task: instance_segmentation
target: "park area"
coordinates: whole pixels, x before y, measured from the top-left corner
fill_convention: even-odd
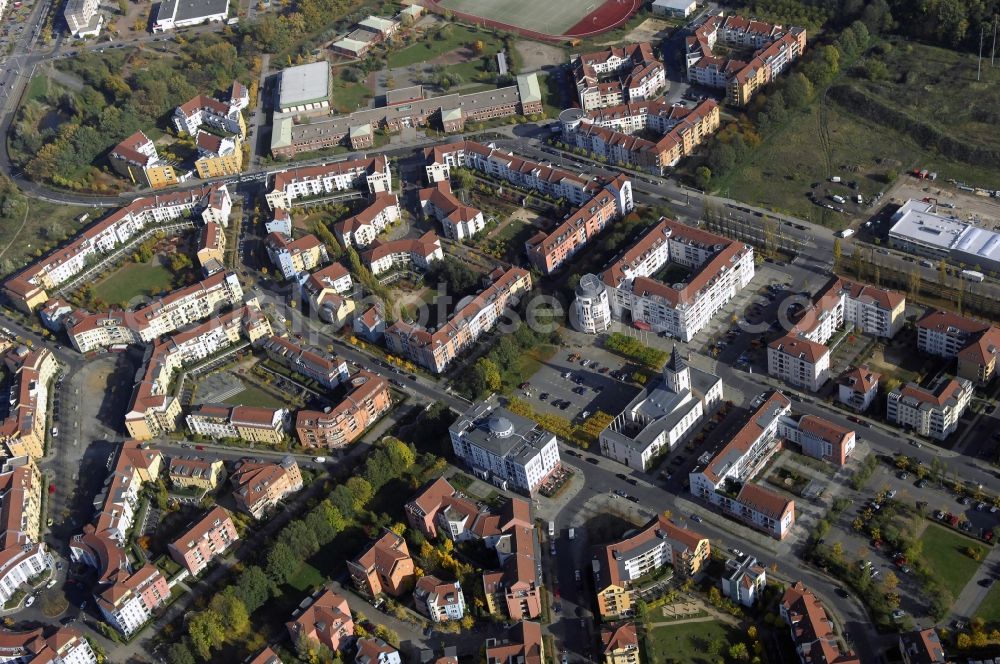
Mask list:
[[[678,620],[676,624],[665,622],[653,622],[658,618],[651,618],[651,624],[647,627],[645,642],[645,661],[654,662],[672,662],[676,664],[700,664],[715,660],[713,652],[717,655],[724,653],[739,640],[739,631],[711,617],[697,617]]]
[[[157,257],[146,263],[128,263],[119,268],[96,284],[93,291],[95,300],[117,305],[128,302],[137,297],[148,297],[172,290],[174,275]]]
[[[977,549],[981,556],[985,555],[985,547],[974,540],[935,524],[931,523],[927,527],[920,539],[925,563],[933,576],[941,581],[953,597],[957,597],[976,572],[980,565],[979,561],[969,555],[969,551]]]

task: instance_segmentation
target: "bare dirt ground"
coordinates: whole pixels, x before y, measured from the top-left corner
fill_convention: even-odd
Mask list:
[[[567,60],[563,48],[534,41],[519,40],[514,43],[514,48],[521,57],[523,64],[523,72],[518,73],[534,72],[562,64]]]
[[[671,27],[670,23],[661,19],[649,18],[644,21],[626,35],[623,41],[627,43],[633,43],[658,40],[666,37]]]
[[[908,175],[902,175],[890,192],[893,202],[902,203],[909,199],[937,198],[938,204],[938,214],[951,215],[966,222],[991,230],[1000,225],[1000,199],[975,195],[961,190],[946,181],[938,180],[934,181],[920,180]],[[948,209],[947,205],[954,205]]]

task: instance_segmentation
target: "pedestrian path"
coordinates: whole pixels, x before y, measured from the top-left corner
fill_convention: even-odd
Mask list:
[[[945,622],[949,623],[955,619],[967,621],[973,617],[988,594],[990,590],[979,585],[982,576],[978,573],[972,576],[952,606],[951,614]],[[980,565],[979,570],[994,570],[1000,562],[1000,546],[995,546],[990,548]]]

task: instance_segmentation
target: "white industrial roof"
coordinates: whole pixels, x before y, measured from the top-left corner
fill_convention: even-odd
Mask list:
[[[287,68],[281,72],[279,100],[279,108],[285,108],[329,98],[329,63],[324,61]]]

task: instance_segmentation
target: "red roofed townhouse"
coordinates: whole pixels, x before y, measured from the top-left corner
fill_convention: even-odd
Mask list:
[[[834,625],[816,596],[798,580],[787,589],[779,605],[780,615],[790,627],[792,639],[802,664],[860,664],[860,660],[852,651],[842,652],[839,647],[837,634],[834,630]]]
[[[392,187],[391,173],[388,159],[381,155],[366,159],[359,159],[281,171],[273,175],[272,188],[264,197],[272,210],[278,208],[290,210],[296,200],[311,198],[357,188],[372,194],[391,191]]]
[[[874,401],[877,394],[881,374],[870,370],[866,364],[859,367],[850,367],[838,380],[838,400],[843,403],[853,408],[858,412],[866,412]]]
[[[455,490],[445,478],[438,478],[425,487],[419,495],[405,505],[408,523],[413,527],[419,530],[429,539],[435,539],[439,531],[454,541],[461,541],[472,537],[472,527],[480,513],[476,504]]]
[[[342,448],[357,440],[367,428],[392,408],[392,398],[388,383],[383,377],[360,369],[350,380],[349,392],[336,406],[323,411],[301,410],[296,414],[295,425],[296,434],[301,444],[308,447],[325,447],[331,449]]]
[[[434,186],[419,190],[419,199],[422,211],[424,215],[438,220],[442,225],[445,237],[455,240],[463,240],[471,237],[483,230],[485,223],[482,212],[476,208],[464,204],[452,193],[450,181],[437,182]]]
[[[589,53],[572,55],[571,59],[580,106],[586,111],[604,107],[646,100],[656,96],[666,85],[666,71],[662,62],[655,57],[652,46],[648,41]]]
[[[341,244],[345,247],[353,244],[359,247],[365,247],[369,245],[394,222],[399,219],[400,213],[397,195],[385,191],[377,192],[369,205],[356,214],[335,224],[334,231]]]
[[[753,402],[748,420],[706,464],[699,463],[689,475],[690,493],[717,506],[729,515],[778,539],[783,539],[789,532],[795,520],[794,503],[773,491],[750,483],[751,479],[780,446],[777,432],[782,419],[791,412],[791,401],[780,392],[774,391],[757,396]]]
[[[803,415],[797,420],[789,416],[782,417],[779,421],[776,435],[800,446],[803,454],[811,457],[828,461],[840,466],[845,465],[856,444],[856,436],[855,431],[814,415]]]
[[[285,624],[293,643],[301,639],[317,642],[336,653],[341,651],[353,636],[355,627],[352,614],[346,599],[328,588],[324,588],[316,594],[305,600],[293,614],[292,620]]]
[[[109,162],[115,171],[135,185],[157,189],[178,184],[179,180],[173,166],[160,160],[154,143],[141,131],[137,131],[113,148],[109,154]]]
[[[195,576],[205,569],[215,558],[224,554],[229,547],[240,538],[230,515],[225,509],[216,506],[190,528],[179,538],[167,546],[171,558]]]
[[[910,632],[904,632],[899,635],[899,648],[904,664],[949,664],[950,660],[946,657],[941,639],[934,627]]]
[[[823,344],[811,341],[807,338],[789,334],[774,340],[768,346],[768,374],[781,379],[791,385],[815,392],[821,388],[829,378],[830,370],[830,355],[829,348]]]
[[[414,565],[405,540],[388,529],[382,537],[373,543],[356,558],[348,563],[348,568],[355,586],[363,593],[373,597],[383,593],[394,596],[398,596],[410,590],[415,582]]]
[[[521,621],[509,628],[504,636],[500,639],[490,638],[486,640],[486,664],[541,664],[545,661],[544,650],[541,628],[539,623],[528,621]]]
[[[258,520],[286,496],[302,488],[302,480],[299,468],[293,457],[287,455],[280,463],[246,460],[240,462],[230,479],[235,488],[234,495],[238,507]]]
[[[433,262],[444,259],[440,239],[432,229],[417,239],[403,239],[376,244],[361,254],[361,259],[364,265],[376,276],[395,268],[407,269],[428,270]]]
[[[886,414],[888,420],[918,434],[943,441],[957,429],[959,419],[970,404],[973,393],[973,385],[970,380],[963,378],[950,378],[943,376],[929,388],[925,388],[915,383],[910,383],[900,386],[887,395]]]
[[[632,585],[633,581],[650,574],[666,565],[670,565],[679,578],[697,577],[710,560],[711,546],[709,540],[701,534],[679,527],[661,515],[652,520],[639,532],[621,541],[595,548],[593,561],[595,590],[598,598],[598,611],[603,619],[613,619],[632,614],[636,597]]]
[[[635,623],[627,622],[614,625],[609,625],[601,628],[601,637],[603,660],[603,664],[640,664],[639,645]]]
[[[465,601],[459,581],[445,582],[436,577],[428,575],[422,577],[418,580],[414,590],[414,602],[418,611],[436,623],[461,619],[465,613]]]
[[[203,95],[198,95],[175,109],[173,116],[174,125],[178,132],[186,133],[192,136],[196,135],[200,126],[207,125],[230,134],[235,134],[243,138],[247,130],[241,111],[249,105],[249,91],[243,84],[234,81],[227,95],[221,100]]]
[[[354,664],[401,664],[401,659],[398,651],[393,647],[382,640],[377,638],[366,638],[357,640]]]
[[[948,358],[957,358],[957,375],[982,385],[991,381],[996,374],[996,357],[1000,350],[1000,329],[992,325],[949,312],[932,311],[917,322],[918,340],[918,349],[927,354]]]

